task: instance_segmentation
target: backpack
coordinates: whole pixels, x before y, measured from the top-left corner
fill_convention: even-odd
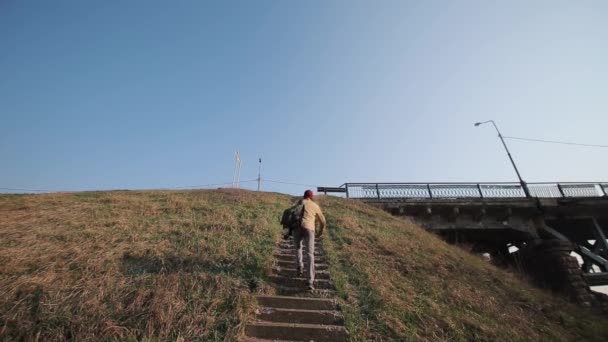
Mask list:
[[[299,229],[301,225],[303,217],[304,211],[304,206],[302,202],[300,202],[294,206],[284,210],[281,220],[280,224],[284,226],[283,235],[285,239],[292,235],[293,229]]]
[[[297,205],[292,208],[292,215],[291,219],[292,227],[298,228],[299,229],[301,227],[304,214],[304,204],[300,201]]]
[[[285,209],[282,215],[282,217],[280,223],[283,227],[289,227],[291,226],[292,212],[293,207],[292,207]]]

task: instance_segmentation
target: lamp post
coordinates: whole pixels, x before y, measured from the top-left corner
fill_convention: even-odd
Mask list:
[[[522,178],[517,167],[507,146],[504,140],[502,135],[497,126],[493,120],[489,120],[487,121],[474,123],[475,127],[488,123],[492,123],[492,124],[496,130],[501,141],[506,151],[512,165],[518,177],[520,183],[524,192],[526,197],[529,198],[531,197],[527,185]]]

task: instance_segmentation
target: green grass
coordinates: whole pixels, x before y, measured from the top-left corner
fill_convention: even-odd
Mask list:
[[[265,280],[273,261],[272,252],[281,233],[278,221],[282,212],[293,201],[289,196],[233,190],[208,191],[124,191],[37,195],[0,195],[0,340],[128,340],[217,341],[238,339],[255,306],[253,298],[256,293],[273,293]],[[329,223],[324,244],[350,335],[354,341],[391,341],[590,340],[608,340],[608,321],[530,286],[517,276],[496,268],[456,247],[447,244],[408,221],[353,201],[319,197]]]

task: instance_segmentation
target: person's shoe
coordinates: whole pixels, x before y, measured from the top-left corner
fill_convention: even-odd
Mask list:
[[[314,291],[315,289],[314,285],[313,283],[309,283],[308,288],[309,291]]]
[[[298,267],[297,272],[297,277],[301,278],[302,276],[303,278],[303,272],[302,268]]]

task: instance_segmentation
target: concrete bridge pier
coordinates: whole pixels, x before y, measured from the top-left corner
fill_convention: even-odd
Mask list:
[[[580,266],[575,256],[571,256],[571,252],[575,249],[574,245],[568,242],[555,239],[548,240],[538,240],[532,241],[525,247],[515,253],[520,261],[521,269],[539,286],[566,295],[568,299],[581,305],[590,307],[594,301],[594,297],[591,293]]]

